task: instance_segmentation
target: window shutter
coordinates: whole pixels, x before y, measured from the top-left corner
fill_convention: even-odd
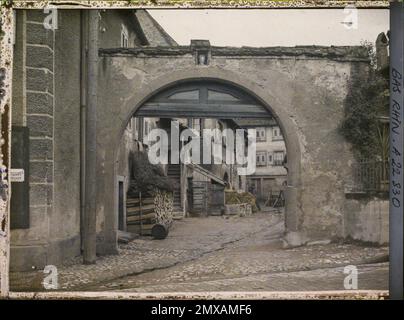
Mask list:
[[[11,196],[10,229],[26,229],[30,227],[29,210],[29,129],[25,127],[12,126],[12,143],[11,164],[11,168],[16,169],[24,169],[24,176],[25,174],[24,182],[11,182],[12,194]]]

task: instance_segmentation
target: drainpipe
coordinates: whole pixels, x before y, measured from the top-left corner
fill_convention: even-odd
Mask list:
[[[96,174],[96,146],[97,96],[98,66],[98,44],[99,22],[98,10],[91,9],[88,14],[88,42],[87,87],[87,103],[85,115],[86,116],[85,143],[86,148],[85,153],[85,204],[83,236],[83,264],[94,264],[96,261]]]
[[[88,46],[87,37],[88,33],[87,29],[88,23],[87,17],[88,19],[87,11],[81,10],[81,45],[80,49],[81,55],[80,82],[81,93],[80,94],[80,164],[80,237],[81,251],[83,254],[84,246],[84,223],[85,201],[85,132],[86,128],[85,123],[86,101],[87,89],[86,84],[87,86],[87,58]]]

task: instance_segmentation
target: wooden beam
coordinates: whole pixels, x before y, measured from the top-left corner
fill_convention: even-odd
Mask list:
[[[187,117],[225,119],[244,118],[268,118],[270,112],[264,107],[259,105],[249,104],[235,104],[193,103],[185,103],[181,104],[177,103],[171,103],[160,102],[156,103],[146,103],[134,116],[151,117],[156,117],[177,118],[187,116]]]

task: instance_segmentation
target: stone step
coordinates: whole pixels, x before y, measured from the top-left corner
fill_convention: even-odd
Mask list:
[[[139,235],[131,232],[127,232],[119,230],[118,231],[118,242],[121,243],[128,243],[133,240],[139,237]]]

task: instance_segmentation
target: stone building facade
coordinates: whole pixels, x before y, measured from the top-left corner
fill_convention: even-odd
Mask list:
[[[11,208],[11,220],[27,225],[22,228],[17,224],[11,231],[11,270],[30,270],[50,264],[61,264],[65,259],[80,255],[81,248],[81,223],[83,212],[83,168],[82,164],[84,151],[83,130],[86,85],[84,77],[86,65],[86,51],[88,39],[86,39],[87,18],[84,11],[76,10],[58,10],[57,28],[44,28],[44,22],[51,13],[45,13],[41,10],[18,10],[16,17],[16,36],[13,79],[13,97],[12,120],[13,128],[22,127],[28,129],[29,161],[26,167],[29,194],[14,194],[15,199],[29,198],[29,206],[25,212],[17,212]],[[166,44],[174,44],[168,36],[157,31],[146,37],[141,28],[137,14],[144,22],[151,18],[150,25],[156,23],[146,12],[129,10],[99,11],[100,20],[99,43],[100,47],[121,47],[124,35],[127,47],[150,45],[156,37],[161,45],[166,38]],[[127,176],[125,163],[128,154],[122,154],[117,175]],[[128,131],[118,145],[125,146],[131,138]]]
[[[285,185],[287,177],[287,159],[286,148],[283,135],[279,126],[274,119],[269,118],[261,120],[238,120],[238,124],[245,128],[254,128],[256,131],[256,169],[254,173],[248,177],[248,181],[249,191],[256,195],[260,201],[265,202],[269,199],[270,195],[277,196],[280,191],[285,189]]]
[[[108,254],[117,252],[117,187],[120,177],[127,175],[127,145],[133,133],[125,131],[130,120],[149,101],[163,90],[195,81],[206,81],[238,91],[250,101],[249,107],[239,109],[247,115],[249,110],[261,118],[263,110],[276,120],[283,134],[288,157],[288,174],[286,191],[286,229],[285,240],[291,245],[301,245],[313,240],[343,238],[346,234],[349,211],[346,205],[345,183],[351,175],[351,166],[354,160],[350,147],[339,133],[338,128],[344,113],[343,102],[350,88],[348,83],[355,77],[366,79],[370,66],[367,51],[359,47],[232,48],[228,47],[211,47],[208,41],[195,42],[189,46],[178,46],[145,11],[99,11],[99,45],[97,125],[97,254]],[[13,125],[28,129],[29,159],[27,165],[29,173],[28,212],[11,212],[11,220],[28,222],[28,227],[12,229],[11,238],[11,270],[29,270],[51,264],[60,264],[66,259],[80,254],[84,209],[83,191],[84,161],[83,127],[86,102],[86,75],[88,41],[86,37],[88,24],[85,11],[73,10],[58,10],[58,28],[54,30],[44,29],[43,22],[46,16],[42,11],[18,11],[17,15],[13,93]]]

